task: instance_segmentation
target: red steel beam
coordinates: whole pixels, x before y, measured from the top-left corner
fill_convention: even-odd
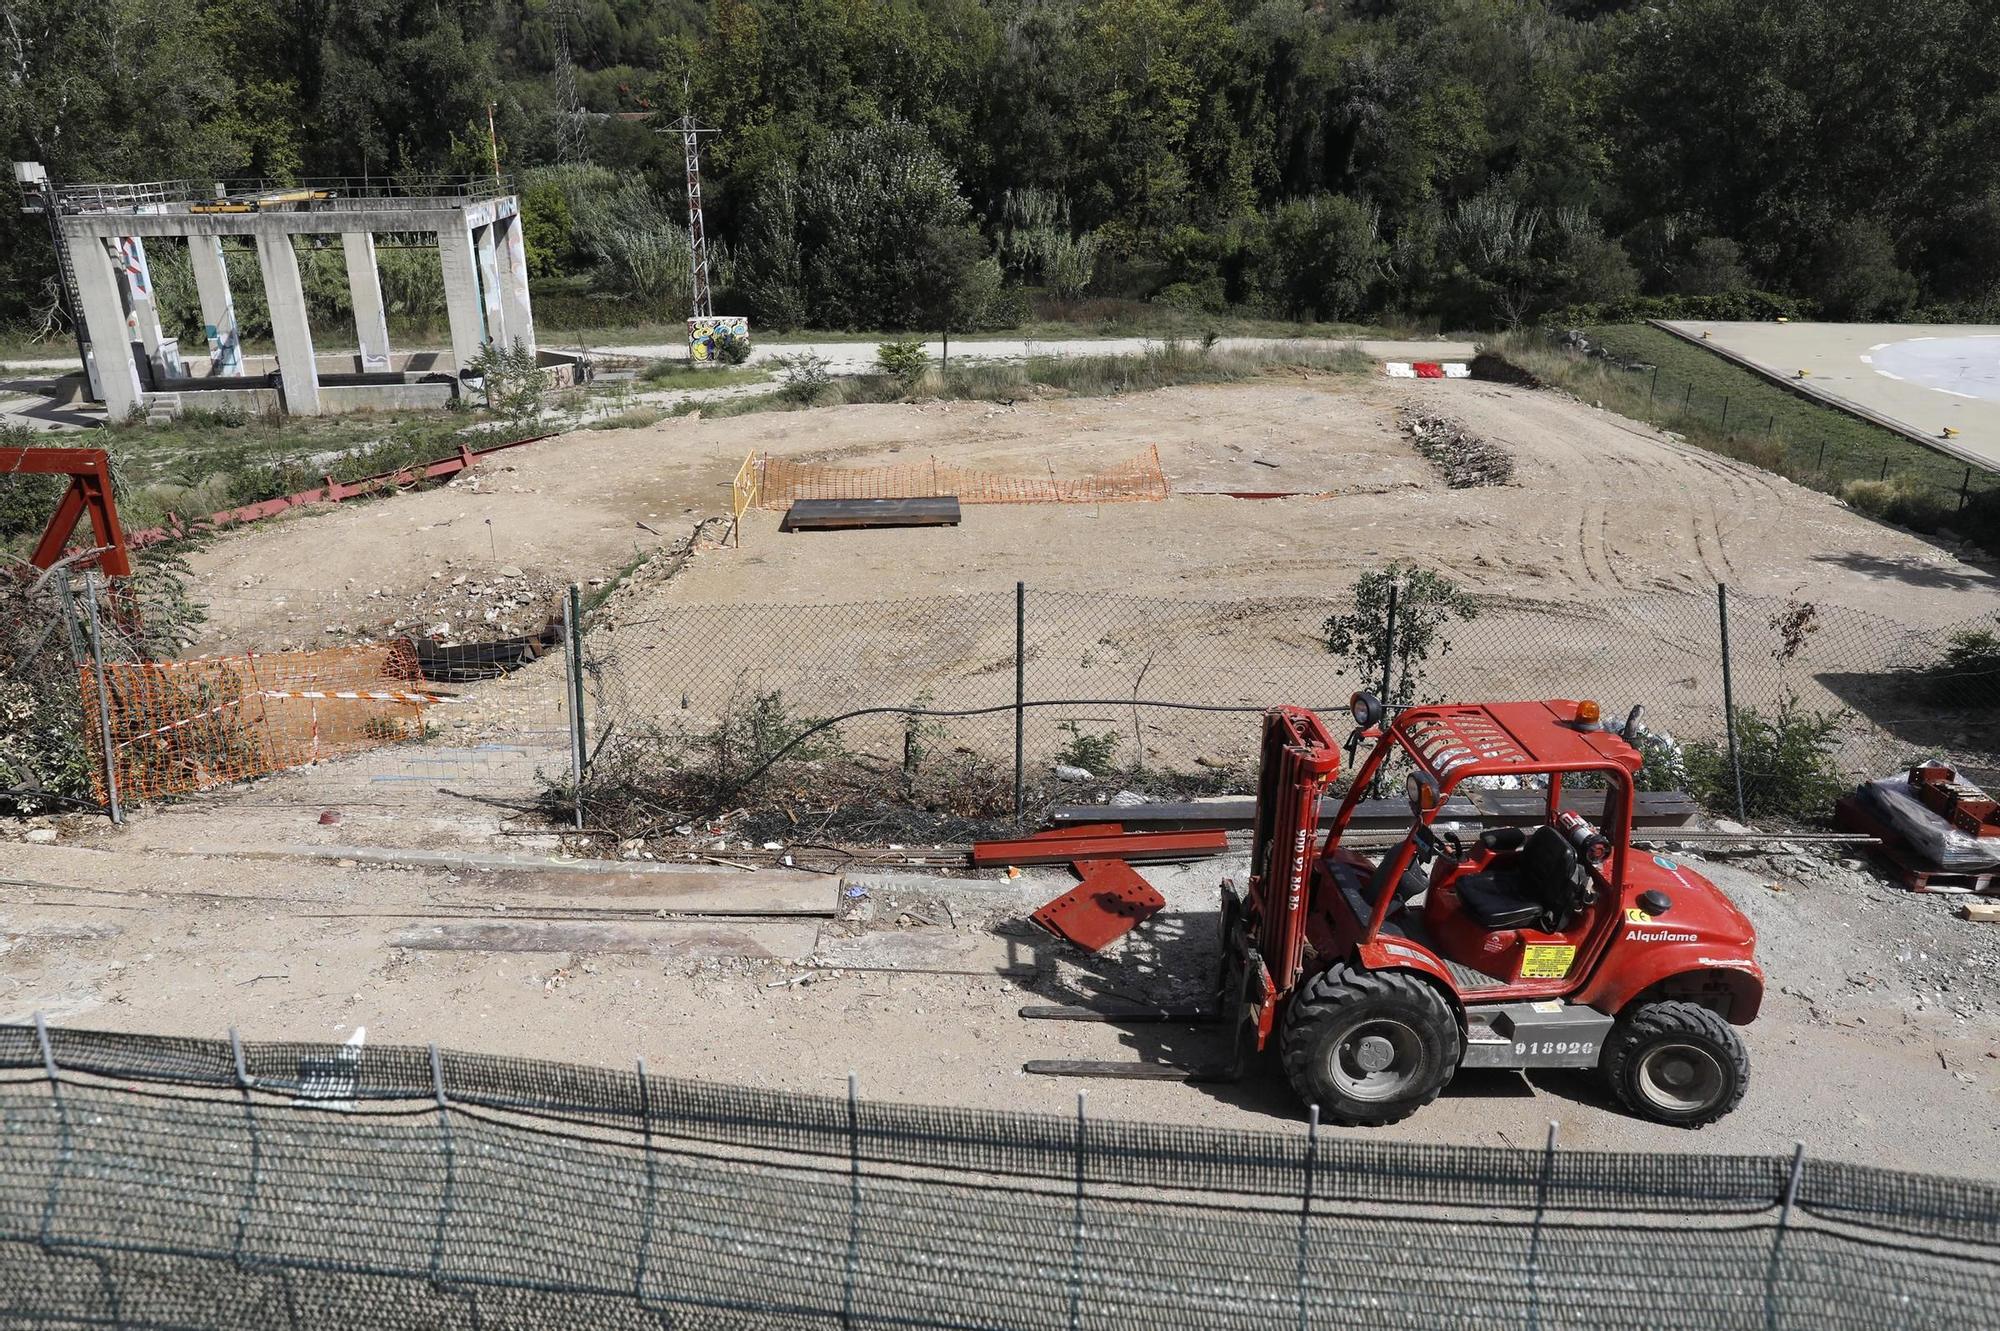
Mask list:
[[[88,514],[91,523],[98,567],[108,577],[130,577],[131,571],[128,550],[117,515],[107,453],[103,449],[31,448],[0,448],[0,474],[68,475],[70,484],[31,555],[30,562],[35,568],[49,569],[61,559],[79,522]]]
[[[973,843],[972,859],[975,866],[1060,864],[1081,860],[1123,860],[1129,862],[1151,862],[1198,859],[1222,853],[1227,849],[1226,834],[1219,830],[1107,834],[1084,836],[1037,837]]]
[[[305,506],[340,502],[392,486],[400,487],[454,475],[470,468],[477,459],[497,452],[555,437],[553,433],[472,450],[461,444],[457,454],[415,467],[381,473],[350,483],[335,482],[329,475],[326,485],[212,514],[192,527],[176,523],[135,533],[128,537],[129,546],[136,548],[187,536],[193,532],[257,521]]]

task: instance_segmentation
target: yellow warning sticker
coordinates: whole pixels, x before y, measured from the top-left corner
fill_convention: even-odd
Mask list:
[[[1560,979],[1566,977],[1574,962],[1576,947],[1568,945],[1529,945],[1524,950],[1519,976],[1523,979]]]
[[[1648,924],[1652,922],[1654,917],[1641,908],[1635,907],[1630,907],[1625,911],[1628,922],[1636,924]]]

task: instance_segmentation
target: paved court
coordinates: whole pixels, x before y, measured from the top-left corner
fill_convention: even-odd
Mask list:
[[[1708,334],[1703,346],[1793,383],[1795,387],[1929,441],[1946,452],[2000,470],[2000,326],[1671,321],[1662,325],[1697,340]],[[1958,432],[1947,439],[1946,427]]]

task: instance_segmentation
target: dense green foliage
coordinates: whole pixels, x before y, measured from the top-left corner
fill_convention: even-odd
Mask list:
[[[494,104],[502,166],[522,181],[536,276],[671,310],[684,292],[679,140],[657,131],[686,105],[708,126],[705,187],[721,305],[773,326],[968,328],[1071,307],[1088,296],[1297,319],[1419,318],[1459,325],[1518,323],[1570,305],[1628,310],[1636,296],[1798,300],[1838,317],[1995,317],[2000,291],[2000,8],[1980,0],[887,0],[0,0],[0,138],[65,180],[372,175],[486,168],[486,105]],[[0,323],[32,322],[49,263],[36,221],[0,209]],[[572,55],[585,161],[564,161],[563,32]]]

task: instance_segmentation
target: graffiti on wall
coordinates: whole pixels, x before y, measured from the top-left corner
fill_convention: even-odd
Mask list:
[[[699,363],[726,359],[721,349],[729,342],[737,342],[747,351],[749,344],[748,317],[736,316],[712,316],[688,321],[690,360]]]

